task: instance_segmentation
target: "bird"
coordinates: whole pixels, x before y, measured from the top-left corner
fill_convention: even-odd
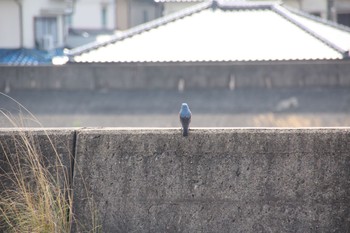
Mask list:
[[[188,136],[189,127],[191,120],[192,113],[191,112],[187,103],[182,103],[182,104],[179,115],[181,124],[182,124],[183,134],[183,136]]]

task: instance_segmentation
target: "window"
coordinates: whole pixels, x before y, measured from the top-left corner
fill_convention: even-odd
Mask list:
[[[55,17],[37,17],[33,20],[35,20],[35,44],[37,48],[45,50],[49,50],[55,48],[58,42],[58,33],[57,18]]]
[[[107,27],[107,8],[106,6],[102,6],[101,11],[101,19],[102,27],[105,28]]]
[[[340,24],[342,24],[350,27],[350,13],[346,13],[342,14],[338,14],[337,17],[337,22]]]
[[[311,12],[310,14],[317,17],[321,17],[321,13],[319,12]]]

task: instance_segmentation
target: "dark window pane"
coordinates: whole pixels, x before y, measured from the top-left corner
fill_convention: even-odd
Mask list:
[[[350,13],[345,13],[347,14],[338,14],[337,16],[337,20],[339,24],[342,24],[350,27]]]

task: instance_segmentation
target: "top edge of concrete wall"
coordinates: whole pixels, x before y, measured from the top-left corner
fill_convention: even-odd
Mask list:
[[[150,128],[144,127],[101,127],[83,127],[61,128],[60,127],[54,128],[36,128],[27,127],[23,128],[0,128],[0,133],[17,132],[33,132],[37,133],[44,132],[52,134],[59,133],[64,133],[70,131],[74,131],[79,133],[83,132],[87,133],[92,132],[100,132],[100,133],[113,131],[118,132],[126,132],[134,134],[141,133],[157,132],[158,133],[168,133],[170,134],[177,133],[182,129],[179,127],[173,128],[161,127],[163,128],[149,127]],[[310,131],[327,131],[325,132],[334,131],[350,131],[350,127],[195,127],[190,129],[190,133],[215,133],[222,132],[220,133],[243,132],[273,132],[278,131],[282,132],[297,131],[301,132]]]
[[[118,62],[102,63],[104,62],[98,63],[68,63],[62,66],[133,66],[137,65],[144,66],[162,66],[166,65],[175,66],[199,66],[203,65],[207,66],[213,65],[211,66],[224,65],[277,65],[284,64],[288,65],[295,64],[333,64],[350,63],[350,60],[288,60],[283,60],[279,61],[224,61],[220,61],[212,62],[214,61],[190,62],[124,62],[116,63]],[[54,67],[59,67],[58,65]]]
[[[42,134],[64,134],[68,132],[72,132],[80,129],[78,128],[29,128],[25,127],[21,128],[22,127],[10,128],[1,128],[0,126],[0,134],[4,134],[14,132],[12,133],[25,132],[30,132]]]
[[[186,66],[186,65],[191,66],[197,65],[199,66],[204,65],[206,66],[211,65],[215,66],[220,65],[263,65],[273,65],[288,64],[286,65],[295,64],[333,64],[350,63],[350,59],[336,60],[338,59],[332,60],[322,59],[324,60],[297,60],[263,61],[217,61],[185,62],[95,62],[87,63],[89,62],[83,63],[68,63],[63,65],[41,64],[33,66],[34,65],[9,65],[1,64],[0,68],[13,67],[27,68],[34,67],[56,67],[79,66],[133,66],[137,65],[144,66],[161,66],[168,65],[179,66],[177,65]]]

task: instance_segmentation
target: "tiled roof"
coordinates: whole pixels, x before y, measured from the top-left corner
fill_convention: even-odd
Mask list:
[[[19,49],[0,49],[0,64],[3,65],[33,65],[46,64],[50,64],[52,63],[52,59],[54,56],[58,56],[63,54],[63,49],[56,49],[49,52],[39,50],[35,49],[26,49],[23,48]]]
[[[198,4],[195,6],[137,27],[126,32],[121,36],[115,37],[105,43],[94,43],[71,50],[68,54],[71,62],[185,62],[218,61],[251,61],[306,60],[343,59],[348,57],[350,46],[350,30],[345,27],[287,8],[278,3],[251,1],[211,1]]]

